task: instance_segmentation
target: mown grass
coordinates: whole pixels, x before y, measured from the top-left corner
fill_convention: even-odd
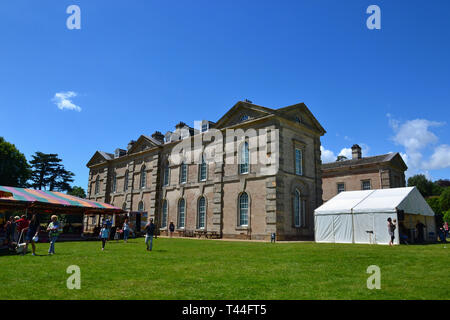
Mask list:
[[[450,290],[449,257],[450,245],[399,246],[391,247],[384,246],[304,243],[265,243],[157,238],[154,242],[154,251],[146,252],[143,239],[132,239],[127,243],[111,241],[107,244],[106,251],[101,252],[101,242],[76,242],[56,243],[56,255],[47,257],[48,244],[38,244],[37,252],[41,256],[0,256],[0,299],[191,299],[195,300],[218,299],[448,299]],[[66,270],[69,265],[78,265],[81,269],[81,290],[69,290],[66,286],[67,275]],[[367,268],[370,264],[381,267],[381,290],[367,290]]]

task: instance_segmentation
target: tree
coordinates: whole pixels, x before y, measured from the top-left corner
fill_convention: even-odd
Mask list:
[[[27,187],[27,182],[31,175],[30,165],[28,163],[25,156],[15,147],[15,145],[8,142],[2,137],[0,137],[0,185],[18,187]]]
[[[83,198],[83,199],[86,198],[86,194],[84,189],[82,187],[76,186],[72,188],[73,189],[66,194],[68,194],[76,197]]]
[[[32,187],[36,189],[42,190],[42,188],[47,189],[50,191],[70,191],[71,188],[69,183],[74,181],[73,178],[74,174],[72,172],[65,170],[64,166],[61,163],[62,161],[57,154],[47,154],[40,152],[36,152],[33,156],[33,160],[30,163],[33,169],[31,178],[32,182]]]
[[[446,187],[440,196],[439,199],[439,204],[443,212],[448,211],[450,210],[450,187]]]
[[[433,182],[429,180],[422,174],[418,174],[408,178],[408,186],[416,186],[417,188],[425,198],[433,195]]]
[[[434,197],[430,197],[426,198],[426,201],[431,208],[433,210],[436,215],[438,215],[442,212],[439,199],[441,197],[436,196],[432,196]]]

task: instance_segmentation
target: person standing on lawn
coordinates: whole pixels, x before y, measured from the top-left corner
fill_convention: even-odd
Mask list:
[[[28,227],[30,222],[26,219],[26,215],[22,215],[20,219],[17,219],[19,217],[16,217],[16,225],[17,230],[18,234],[18,237],[20,237],[20,233],[23,231],[26,232],[26,230]]]
[[[13,242],[15,241],[15,237],[16,225],[15,220],[13,216],[10,216],[5,226],[6,238],[6,243],[9,245]]]
[[[51,221],[48,226],[46,231],[50,233],[49,234],[50,245],[48,253],[50,255],[55,254],[55,243],[59,235],[60,229],[61,231],[61,226],[56,215],[52,215],[51,217]]]
[[[147,247],[147,251],[152,251],[152,246],[153,238],[155,230],[155,226],[153,222],[153,219],[150,218],[148,223],[147,224],[144,229],[144,231],[146,234],[145,238],[145,242]],[[150,241],[150,246],[149,244]]]
[[[128,218],[127,217],[124,221],[123,228],[122,228],[123,230],[123,234],[125,244],[127,242],[130,231],[130,227],[128,222]]]
[[[173,222],[170,222],[169,229],[171,239],[172,238],[174,230],[175,230],[175,227]]]
[[[445,235],[445,239],[447,239],[449,233],[449,229],[448,222],[444,222],[443,227]]]
[[[395,218],[393,223],[392,220],[390,217],[386,220],[388,221],[387,228],[388,226],[388,232],[390,236],[389,246],[392,246],[394,242],[395,238],[396,221]]]
[[[106,224],[103,224],[103,226],[101,230],[100,229],[100,234],[102,242],[102,251],[104,251],[106,243],[109,237],[109,230]]]
[[[35,245],[36,239],[40,230],[40,222],[36,214],[33,214],[32,218],[27,228],[23,229],[24,232],[26,232],[25,243],[26,243],[24,253],[26,253],[28,248],[28,245],[31,241],[32,247],[32,255],[36,257],[36,247]]]
[[[424,241],[424,230],[426,226],[420,221],[418,221],[417,225],[416,223],[416,228],[418,232],[418,234],[417,239],[419,243],[423,243]]]

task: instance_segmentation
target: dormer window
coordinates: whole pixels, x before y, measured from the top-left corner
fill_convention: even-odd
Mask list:
[[[205,132],[208,131],[208,123],[204,123],[203,125],[202,123],[201,132]]]
[[[295,116],[295,122],[300,123],[301,123],[301,119],[300,116]]]
[[[240,120],[241,122],[246,121],[249,119],[249,116],[245,114],[241,116]]]

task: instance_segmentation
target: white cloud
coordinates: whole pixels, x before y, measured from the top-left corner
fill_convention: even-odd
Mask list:
[[[405,153],[400,153],[408,167],[408,176],[419,173],[423,173],[429,175],[429,170],[441,169],[450,167],[450,146],[446,144],[439,145],[435,147],[433,153],[431,148],[438,143],[439,139],[430,129],[446,125],[442,122],[432,121],[425,119],[419,119],[409,120],[402,122],[392,118],[392,115],[388,114],[389,123],[395,134],[391,139],[398,145],[405,147]],[[426,159],[426,154],[432,155]]]
[[[60,110],[64,110],[65,109],[70,110],[74,110],[79,112],[82,110],[79,106],[74,104],[71,99],[77,96],[77,93],[76,93],[72,91],[67,91],[69,92],[62,92],[56,93],[52,101],[55,103]]]
[[[325,149],[322,145],[320,148],[321,152],[321,159],[323,163],[327,163],[336,161],[336,155],[330,150]]]
[[[344,156],[349,159],[353,158],[352,157],[352,152],[351,148],[344,148],[340,151],[339,156]]]
[[[430,170],[447,168],[450,167],[450,146],[445,144],[443,144],[435,148],[434,152],[430,158],[425,164],[426,167]]]

